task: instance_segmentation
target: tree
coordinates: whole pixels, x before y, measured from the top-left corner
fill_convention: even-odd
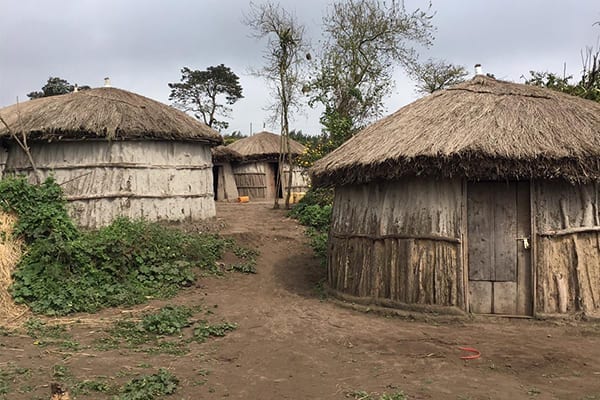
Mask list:
[[[42,91],[38,91],[30,92],[27,96],[31,99],[46,97],[65,94],[73,92],[75,90],[75,86],[70,84],[67,80],[57,77],[49,77],[47,83],[42,87]],[[87,90],[91,87],[85,85],[77,88],[80,90]]]
[[[381,115],[383,108],[383,98],[390,93],[393,86],[392,74],[396,64],[405,67],[415,64],[416,52],[409,44],[413,43],[428,46],[432,40],[431,16],[428,12],[418,9],[411,13],[406,12],[402,1],[386,2],[382,0],[340,0],[332,5],[323,20],[325,40],[316,77],[311,86],[312,91],[311,104],[321,103],[325,109],[321,119],[325,131],[333,141],[335,146],[339,145],[372,119]]]
[[[525,80],[526,84],[543,87],[588,99],[593,101],[600,102],[600,48],[593,49],[592,47],[587,47],[584,53],[582,51],[582,72],[579,81],[572,83],[573,75],[568,76],[564,72],[562,77],[557,74],[549,72],[530,71],[531,78]]]
[[[416,88],[419,93],[428,94],[437,91],[464,81],[468,73],[463,66],[454,65],[444,60],[437,60],[429,59],[423,63],[416,63],[408,69],[409,74],[416,82]]]
[[[292,156],[289,141],[289,122],[293,108],[298,107],[304,83],[302,77],[302,67],[307,48],[304,36],[304,26],[299,23],[294,15],[277,5],[269,2],[259,5],[250,3],[250,13],[245,17],[245,21],[257,39],[267,38],[267,43],[264,59],[265,65],[254,73],[259,76],[263,77],[272,88],[275,101],[272,107],[274,118],[280,121],[282,138],[279,161],[278,186],[283,175],[283,163],[286,158],[288,165],[292,169]],[[288,176],[287,192],[285,196],[285,207],[289,208],[292,174]],[[274,208],[279,208],[278,196],[275,196]]]
[[[217,116],[229,117],[232,110],[226,105],[232,105],[243,97],[239,78],[230,68],[221,64],[216,66],[210,66],[205,70],[192,70],[187,67],[182,68],[181,83],[169,83],[168,85],[171,89],[169,100],[173,101],[175,106],[183,111],[193,113],[196,118],[201,120],[208,126],[219,130],[227,128],[229,124],[225,121],[217,120]],[[225,96],[225,105],[219,102],[219,96]]]

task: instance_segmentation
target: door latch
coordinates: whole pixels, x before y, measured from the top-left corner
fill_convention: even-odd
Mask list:
[[[524,237],[522,238],[517,238],[518,241],[522,241],[524,249],[529,249],[530,247],[530,238],[528,237]]]

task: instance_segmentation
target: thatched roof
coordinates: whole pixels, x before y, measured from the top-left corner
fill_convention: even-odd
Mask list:
[[[361,183],[382,179],[392,179],[408,175],[424,175],[446,177],[464,177],[468,179],[493,179],[564,178],[576,183],[600,179],[600,104],[543,88],[500,81],[477,75],[474,79],[420,99],[402,108],[393,114],[369,126],[327,156],[317,162],[311,170],[313,185],[328,186]]]
[[[243,159],[242,155],[228,146],[220,145],[211,149],[213,163],[226,162],[236,161],[240,161]]]
[[[269,160],[277,160],[281,146],[281,136],[270,132],[264,131],[237,141],[227,146],[228,148],[237,152],[246,160],[250,161]],[[294,156],[301,155],[304,151],[306,147],[290,138],[290,145],[291,151]]]
[[[0,109],[0,115],[14,132],[27,132],[30,140],[95,139],[125,140],[130,139],[149,139],[195,141],[206,141],[216,144],[222,143],[222,138],[217,132],[186,114],[174,108],[148,98],[120,89],[103,87],[74,93],[31,100]],[[0,122],[0,138],[9,136],[6,126]]]

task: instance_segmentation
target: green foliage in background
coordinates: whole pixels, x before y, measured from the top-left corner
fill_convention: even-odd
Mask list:
[[[332,189],[324,188],[310,189],[300,201],[290,212],[290,216],[296,219],[302,224],[308,227],[306,233],[310,240],[310,244],[317,256],[325,263],[327,252],[328,234],[331,221],[333,198],[334,193]]]

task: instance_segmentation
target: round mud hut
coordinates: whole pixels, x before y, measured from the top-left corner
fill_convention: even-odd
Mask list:
[[[4,174],[28,174],[33,179],[34,169],[30,159],[13,138],[26,136],[32,160],[41,179],[53,175],[65,192],[70,213],[82,227],[96,227],[106,225],[119,216],[152,220],[196,220],[215,216],[211,153],[211,147],[221,143],[222,139],[218,133],[180,111],[151,99],[118,88],[105,87],[56,96],[36,99],[0,109],[0,115],[5,123],[0,123],[0,141],[6,152],[0,152],[0,166],[5,159]]]
[[[297,165],[290,166],[286,161],[282,166],[282,179],[278,179],[280,169],[279,164],[279,155],[283,148],[281,136],[270,132],[264,131],[234,142],[226,147],[241,155],[243,159],[232,166],[238,191],[240,196],[249,196],[252,200],[256,199],[261,200],[278,198],[282,198],[286,192],[290,171],[292,175],[291,192],[305,192],[309,186],[305,171]],[[302,154],[306,148],[301,144],[291,139],[289,141],[293,159]]]
[[[242,161],[242,156],[234,150],[231,149],[227,146],[220,145],[216,147],[212,148],[213,174],[214,183],[213,187],[214,197],[215,201],[234,201],[238,199],[239,195],[234,176],[232,166],[232,164]]]
[[[600,104],[542,88],[500,81],[484,76],[477,76],[472,80],[417,100],[365,129],[316,164],[311,171],[312,185],[336,187],[328,254],[328,288],[337,296],[351,301],[412,310],[530,316],[577,314],[600,316]]]

